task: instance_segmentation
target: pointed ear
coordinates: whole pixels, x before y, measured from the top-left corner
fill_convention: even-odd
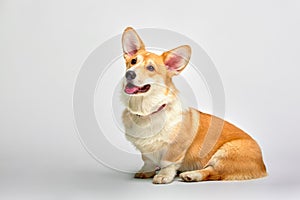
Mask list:
[[[178,75],[186,66],[188,63],[190,59],[191,54],[191,50],[190,46],[186,45],[184,45],[163,53],[163,55],[162,53],[164,63],[167,68],[172,76],[174,75]]]
[[[124,31],[122,37],[122,44],[124,55],[132,56],[133,55],[138,51],[145,48],[144,44],[134,29],[130,27],[127,27]]]

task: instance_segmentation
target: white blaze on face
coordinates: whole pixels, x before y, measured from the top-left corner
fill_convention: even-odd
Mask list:
[[[156,76],[155,78],[152,78],[148,76],[148,73],[146,73],[145,68],[149,65],[154,65],[155,67],[155,62],[151,60],[144,60],[144,57],[141,55],[137,55],[136,60],[137,58],[137,63],[133,66],[128,69],[127,71],[134,71],[136,75],[135,79],[131,80],[131,83],[137,86],[141,87],[147,84],[151,84],[156,83],[161,85],[164,84],[164,80],[163,79]],[[126,77],[124,77],[125,82],[127,82]],[[155,73],[154,71],[153,73]]]
[[[142,78],[142,74],[140,68],[143,68],[145,61],[144,62],[144,57],[141,55],[137,55],[136,60],[137,60],[136,64],[133,64],[135,65],[131,67],[125,72],[130,71],[134,71],[136,75],[135,79],[131,80],[131,83],[137,86],[141,87],[145,84],[143,84],[144,81],[140,78]],[[124,77],[125,82],[127,82],[126,77]]]

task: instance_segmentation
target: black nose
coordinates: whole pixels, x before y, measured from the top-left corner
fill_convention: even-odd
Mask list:
[[[137,74],[133,71],[127,71],[125,75],[125,76],[127,80],[131,80],[135,79],[136,75]]]

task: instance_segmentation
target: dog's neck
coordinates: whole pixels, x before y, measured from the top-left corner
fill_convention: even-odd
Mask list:
[[[146,119],[156,117],[160,118],[160,117],[164,116],[169,113],[174,115],[180,115],[181,112],[185,109],[182,104],[180,100],[178,98],[170,100],[166,100],[162,101],[156,103],[147,98],[132,98],[128,100],[127,109],[132,117],[137,118],[141,119],[139,120]]]
[[[166,102],[165,99],[160,98],[156,98],[149,96],[134,96],[127,99],[127,108],[130,112],[132,114],[142,116],[148,116],[150,115],[158,112],[164,108],[165,107],[161,105],[166,105],[170,102]]]
[[[153,112],[148,115],[144,116],[137,114],[135,114],[139,117],[147,117],[151,115],[155,114],[163,110],[167,105],[168,104],[162,104],[157,110]]]

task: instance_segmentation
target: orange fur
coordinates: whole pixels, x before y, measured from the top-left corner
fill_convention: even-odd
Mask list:
[[[134,72],[135,76],[133,79],[124,79],[123,88],[129,87],[128,83],[133,84],[137,88],[141,88],[145,85],[150,85],[150,89],[144,92],[133,94],[122,93],[122,98],[126,108],[123,114],[123,122],[125,126],[127,139],[141,152],[144,163],[144,167],[134,176],[137,178],[149,178],[153,177],[153,183],[170,183],[174,178],[177,172],[182,172],[180,175],[181,179],[188,182],[193,181],[218,180],[242,180],[263,177],[267,175],[260,148],[256,142],[246,133],[232,124],[217,117],[204,113],[192,108],[183,108],[178,97],[178,92],[172,81],[172,77],[180,73],[186,66],[190,58],[191,50],[189,46],[182,46],[166,52],[161,55],[156,55],[145,50],[144,44],[133,28],[128,28],[124,31],[123,38],[123,44],[124,56],[126,63],[126,71]],[[155,168],[160,166],[161,170],[155,175]],[[149,65],[153,66],[154,70],[147,70]],[[136,62],[131,63],[132,59],[136,59]]]
[[[230,123],[211,115],[199,112],[200,118],[199,123],[200,125],[195,138],[186,153],[183,161],[181,167],[184,170],[200,170],[193,167],[194,166],[199,166],[202,170],[208,167],[211,167],[207,176],[202,180],[237,180],[257,178],[266,176],[266,169],[262,158],[261,151],[258,145],[250,136],[240,129]],[[203,157],[199,156],[200,152],[203,147],[204,139],[208,132],[208,128],[215,128],[210,125],[213,118],[219,122],[214,126],[220,126],[221,132],[216,143],[210,151]],[[216,162],[213,161],[216,152],[224,150],[218,157]]]

